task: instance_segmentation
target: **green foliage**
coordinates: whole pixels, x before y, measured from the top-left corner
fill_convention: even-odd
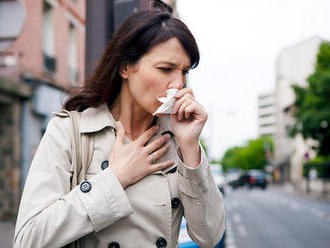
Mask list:
[[[237,155],[241,147],[233,147],[229,149],[225,152],[225,153],[222,159],[221,158],[221,163],[223,167],[224,171],[226,171],[229,169],[233,168],[237,168],[239,167],[238,164],[240,164],[236,161],[237,159]]]
[[[330,80],[330,42],[321,44],[319,52],[317,56],[317,62],[315,68],[315,72],[307,78],[308,84],[306,88],[295,85],[292,86],[296,97],[294,104],[295,108],[294,112],[294,116],[296,120],[296,123],[290,131],[290,135],[294,137],[297,133],[301,133],[305,139],[310,138],[317,140],[319,143],[317,150],[319,155],[326,156],[330,154]]]
[[[254,140],[249,140],[245,146],[239,147],[236,146],[231,148],[226,151],[222,159],[221,158],[221,163],[225,171],[232,168],[239,168],[244,170],[257,169],[263,169],[266,164],[267,164],[266,151],[269,148],[271,153],[273,149],[273,143],[270,137],[264,136]]]
[[[207,157],[208,157],[208,148],[204,139],[202,138],[201,137],[199,141],[201,145],[204,150]]]
[[[316,157],[316,158],[308,162],[303,165],[303,175],[304,177],[308,177],[310,170],[314,168],[317,172],[319,178],[330,178],[330,157]]]

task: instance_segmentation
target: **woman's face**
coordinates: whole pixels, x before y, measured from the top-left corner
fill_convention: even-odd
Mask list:
[[[129,65],[125,68],[121,70],[121,75],[124,80],[123,83],[127,83],[129,93],[133,100],[145,110],[149,113],[153,113],[161,104],[156,97],[162,97],[166,96],[166,91],[171,88],[182,89],[185,85],[186,81],[186,77],[191,65],[190,58],[176,37],[155,46],[147,53],[134,65]]]

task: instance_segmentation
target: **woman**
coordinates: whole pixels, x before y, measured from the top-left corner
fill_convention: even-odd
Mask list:
[[[183,23],[167,14],[153,11],[143,11],[135,14],[127,19],[118,30],[109,44],[95,72],[79,92],[68,99],[63,108],[69,110],[78,110],[81,114],[80,133],[89,133],[94,136],[94,153],[88,170],[84,187],[77,186],[70,191],[70,179],[72,175],[71,160],[70,119],[59,115],[51,120],[31,165],[21,202],[16,228],[14,242],[14,247],[62,247],[78,239],[81,247],[144,247],[176,247],[182,216],[186,217],[189,234],[202,248],[214,247],[222,237],[224,230],[224,212],[222,198],[212,178],[204,152],[198,142],[203,127],[207,118],[206,110],[195,100],[192,90],[185,87],[187,74],[190,68],[197,66],[199,59],[199,52],[193,36]],[[171,115],[156,117],[152,115],[161,104],[157,98],[166,96],[167,89],[178,89]]]

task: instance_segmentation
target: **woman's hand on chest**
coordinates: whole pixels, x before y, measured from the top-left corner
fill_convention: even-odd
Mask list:
[[[157,126],[152,127],[146,131],[136,140],[128,144],[124,144],[125,131],[122,122],[116,122],[117,128],[117,136],[110,155],[109,162],[109,166],[120,182],[123,188],[140,180],[146,176],[156,171],[165,169],[173,165],[174,161],[170,160],[160,163],[156,163],[154,162],[160,158],[169,150],[170,146],[167,142],[170,138],[169,134],[159,137],[149,144],[146,145],[151,138],[157,133]]]

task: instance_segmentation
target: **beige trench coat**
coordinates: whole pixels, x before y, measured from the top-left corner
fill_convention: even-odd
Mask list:
[[[62,247],[78,238],[82,238],[82,247],[110,247],[133,248],[176,247],[182,216],[186,218],[189,236],[203,248],[213,248],[220,240],[224,231],[224,210],[222,197],[212,177],[204,151],[201,149],[201,164],[195,169],[186,167],[183,163],[174,137],[171,138],[172,145],[170,150],[157,162],[174,159],[175,165],[163,171],[156,172],[129,186],[124,190],[118,180],[109,167],[105,168],[115,139],[115,121],[105,103],[96,108],[89,108],[82,112],[80,132],[85,133],[94,133],[94,153],[87,175],[91,188],[89,192],[82,192],[79,185],[70,192],[70,178],[72,173],[71,162],[70,118],[56,116],[52,118],[42,139],[31,165],[20,204],[14,239],[14,247],[34,248],[45,247]],[[160,116],[157,121],[159,132],[151,140],[170,130],[169,119]]]

